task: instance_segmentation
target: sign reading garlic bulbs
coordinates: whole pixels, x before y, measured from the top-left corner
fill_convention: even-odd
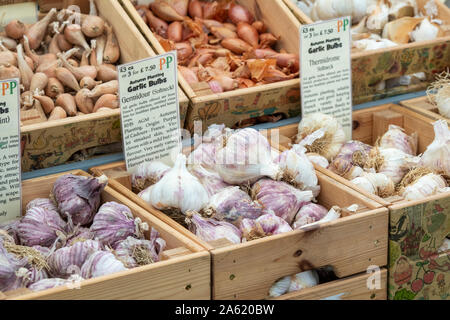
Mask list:
[[[0,81],[0,222],[8,221],[21,216],[21,181],[20,152],[21,148],[20,139],[19,112],[20,108],[19,95],[19,79],[12,79]]]
[[[351,21],[350,17],[343,18],[301,26],[300,31],[301,73],[301,89],[302,117],[316,113],[321,113],[334,116],[341,124],[349,141],[352,136],[352,92],[350,51],[351,43],[350,33]]]
[[[180,128],[180,122],[177,79],[177,61],[176,53],[170,52],[162,55],[119,66],[119,92],[121,108],[121,120],[125,159],[128,171],[132,171],[142,163],[169,158],[173,150],[181,151]]]

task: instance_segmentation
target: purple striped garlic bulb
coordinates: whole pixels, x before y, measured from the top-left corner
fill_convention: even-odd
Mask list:
[[[297,145],[297,147],[293,147],[293,149],[283,152],[276,161],[283,171],[283,180],[301,190],[311,190],[316,198],[320,192],[320,188],[313,164],[311,162],[306,155],[306,148]]]
[[[116,243],[127,238],[127,237],[132,236],[139,238],[143,238],[143,232],[148,230],[148,223],[142,223],[141,218],[134,218],[132,212],[127,206],[114,202],[109,202],[102,205],[94,218],[94,220],[90,230],[94,235],[95,239],[100,241],[103,245],[109,245],[114,247]]]
[[[161,238],[156,230],[152,228],[150,240],[140,239],[129,237],[125,240],[120,241],[116,246],[114,252],[116,257],[121,261],[122,261],[127,268],[133,268],[146,265],[160,261],[162,252],[166,246],[166,242]]]
[[[84,263],[81,268],[81,276],[86,279],[94,278],[127,270],[123,263],[115,257],[113,253],[105,251],[97,251],[90,255],[88,259]]]
[[[95,252],[102,250],[102,246],[99,241],[93,240],[88,240],[84,241],[80,241],[75,243],[71,246],[61,248],[57,250],[49,256],[48,263],[52,271],[52,275],[59,276],[65,278],[75,273],[79,274],[82,266],[88,257]]]
[[[3,245],[4,242],[2,238],[0,238],[0,291],[7,291],[16,289],[21,287],[21,278],[17,274],[18,270],[23,267],[27,264],[27,258],[20,259],[13,254],[8,252]]]
[[[214,218],[218,220],[224,220],[235,225],[239,223],[239,220],[243,218],[255,219],[263,214],[263,207],[257,202],[252,200],[248,194],[236,186],[224,189],[211,197],[209,203],[203,211],[206,215]]]
[[[24,268],[20,268],[16,273],[16,274],[20,279],[21,277],[21,286],[24,287],[28,287],[33,284],[41,280],[50,278],[49,277],[49,276],[46,270],[46,269],[28,265],[28,266]]]
[[[28,288],[33,291],[36,292],[54,288],[57,287],[65,285],[66,286],[70,289],[80,288],[80,282],[84,280],[81,276],[77,275],[73,275],[67,279],[55,278],[53,278],[43,279],[35,283],[31,284]]]
[[[295,216],[301,207],[313,199],[313,193],[310,191],[301,191],[286,183],[267,179],[262,179],[253,185],[252,190],[253,198],[262,204],[264,212],[267,213],[273,212],[278,216],[283,219],[289,224],[291,224]]]
[[[324,157],[316,153],[308,153],[306,154],[308,158],[312,163],[324,168],[328,168],[329,164],[329,161]]]
[[[392,148],[400,150],[407,154],[412,155],[416,155],[417,151],[417,146],[418,140],[417,142],[418,137],[416,133],[413,133],[410,137],[405,133],[403,128],[390,124],[388,131],[384,134],[380,140],[379,145],[382,148]]]
[[[139,192],[158,182],[170,169],[169,166],[159,161],[154,161],[152,162],[146,162],[138,166],[132,176],[132,185],[133,189]]]
[[[21,244],[27,246],[33,246],[38,245],[46,247],[51,247],[60,235],[65,235],[67,231],[67,224],[60,216],[58,212],[50,209],[46,209],[42,207],[31,207],[26,213],[18,225],[18,232]]]
[[[226,188],[231,186],[229,184],[223,181],[223,180],[217,172],[211,171],[207,169],[200,165],[193,165],[189,170],[192,174],[198,178],[207,191],[210,197],[220,192]]]
[[[370,153],[369,158],[369,167],[375,169],[377,173],[381,173],[385,175],[391,179],[395,184],[399,183],[405,175],[409,169],[417,165],[420,159],[407,154],[400,150],[392,148],[373,148]]]
[[[98,178],[91,178],[69,174],[61,177],[55,182],[53,189],[53,196],[63,217],[70,216],[70,218],[75,225],[81,225],[83,226],[91,223],[100,205],[100,199],[101,193],[106,186],[107,182],[106,175]]]
[[[261,216],[255,220],[247,219],[243,219],[240,224],[240,229],[242,233],[244,238],[249,241],[260,238],[268,236],[280,234],[292,231],[294,230],[291,227],[286,221],[281,218],[277,216],[272,212],[270,212]]]
[[[230,223],[223,221],[219,221],[212,219],[204,218],[198,214],[189,212],[188,215],[187,222],[189,226],[189,230],[193,233],[198,237],[204,241],[213,241],[215,240],[226,239],[232,243],[237,244],[241,243],[241,234],[240,230]]]
[[[82,241],[91,240],[94,238],[94,234],[91,232],[90,228],[82,227],[76,227],[76,228],[68,238],[66,242],[66,246],[70,246],[79,241]]]
[[[267,139],[259,132],[251,128],[246,128],[235,132],[228,137],[223,145],[219,149],[216,154],[216,170],[225,182],[236,185],[252,183],[265,176],[275,180],[281,179],[281,171],[278,165],[273,162],[272,157],[272,149]]]
[[[10,221],[0,224],[0,237],[4,237],[9,238],[8,240],[12,242],[17,244],[20,243],[20,239],[18,233],[18,226],[20,222],[20,219]]]
[[[370,152],[372,147],[359,141],[349,141],[344,144],[340,150],[338,155],[331,162],[328,169],[346,179],[351,180],[361,176],[364,172],[363,168],[365,164],[369,157]]]
[[[58,209],[54,202],[51,199],[47,198],[38,198],[29,202],[26,207],[26,210],[30,210],[28,209],[35,207],[40,207],[45,209],[52,210],[58,212]]]
[[[194,142],[201,141],[195,148],[188,157],[187,160],[189,167],[194,166],[201,166],[209,170],[214,170],[216,162],[215,155],[219,147],[223,142],[227,134],[229,134],[231,129],[226,128],[223,124],[220,125],[214,124],[210,126],[209,125],[208,129],[201,138],[201,140],[198,138],[200,137],[194,135]]]
[[[298,229],[303,226],[309,224],[313,223],[320,220],[324,218],[328,212],[328,209],[318,204],[312,203],[308,203],[301,208],[297,214],[294,221],[293,226],[292,224],[293,229]]]

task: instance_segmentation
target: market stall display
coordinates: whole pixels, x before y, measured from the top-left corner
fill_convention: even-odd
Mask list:
[[[210,255],[198,245],[153,217],[142,215],[143,210],[107,186],[105,178],[96,179],[81,171],[72,172],[30,180],[23,182],[23,217],[18,221],[0,225],[1,271],[0,283],[2,294],[9,299],[210,299]],[[89,201],[79,201],[89,194]]]
[[[450,20],[450,9],[439,0],[365,1],[361,2],[355,1],[283,0],[301,23],[309,24],[321,19],[329,19],[347,15],[352,16],[353,22],[352,32],[353,42],[352,59],[353,101],[357,104],[399,94],[424,90],[436,74],[445,70],[449,66],[450,54],[450,35],[448,27]],[[327,10],[332,4],[334,9]]]
[[[238,1],[229,9],[231,1],[206,3],[202,1],[190,1],[187,10],[190,18],[181,23],[185,12],[181,15],[163,0],[161,5],[178,15],[175,19],[154,11],[157,5],[144,6],[138,1],[133,3],[139,6],[137,11],[131,0],[120,0],[125,9],[157,53],[163,53],[170,49],[178,48],[180,65],[179,83],[191,101],[185,127],[193,131],[195,121],[202,121],[203,131],[211,124],[224,123],[230,127],[252,124],[259,117],[263,116],[266,121],[275,121],[285,117],[291,117],[299,114],[298,106],[300,98],[298,72],[299,37],[298,33],[299,23],[288,9],[279,1],[250,0]],[[189,41],[174,41],[167,38],[169,31],[174,40],[181,40],[172,35],[177,29],[185,32],[183,38]],[[141,15],[152,23],[152,27],[147,26]],[[200,15],[194,12],[193,6],[199,7]],[[170,23],[170,31],[166,20]]]

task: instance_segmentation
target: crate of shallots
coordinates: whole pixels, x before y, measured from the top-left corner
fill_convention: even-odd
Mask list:
[[[59,1],[58,9],[45,6],[46,1],[40,1],[40,6],[49,10],[39,14],[41,20],[31,25],[23,24],[17,16],[8,14],[2,44],[2,55],[6,60],[2,67],[2,78],[20,77],[21,85],[21,120],[22,170],[29,171],[63,164],[74,160],[78,153],[104,146],[105,151],[114,149],[121,140],[119,100],[117,94],[117,65],[156,55],[121,6],[115,1],[98,0],[92,1],[80,0],[78,1]],[[181,119],[185,118],[188,102],[187,98],[182,93],[180,97]]]
[[[120,0],[124,7],[156,52],[160,54],[172,50],[178,50],[179,83],[191,102],[185,127],[193,133],[196,120],[202,122],[204,132],[210,124],[224,123],[229,127],[239,127],[251,125],[261,121],[276,121],[283,118],[297,116],[300,112],[299,57],[299,23],[288,9],[278,0],[268,1],[264,0],[212,1],[195,0],[174,2],[172,1]]]
[[[0,224],[0,255],[1,259],[0,298],[9,299],[31,299],[60,300],[87,299],[91,300],[146,299],[178,299],[182,300],[201,299],[210,299],[210,255],[205,249],[154,217],[143,214],[144,210],[108,186],[105,177],[95,178],[81,171],[73,171],[65,173],[22,181],[22,218]]]
[[[260,299],[282,297],[290,292],[289,287],[282,291],[271,289],[280,279],[303,272],[328,267],[338,280],[365,272],[369,266],[376,265],[382,267],[387,265],[388,210],[376,202],[314,169],[312,162],[307,158],[303,150],[279,152],[274,132],[260,132],[251,128],[232,130],[222,125],[211,125],[196,148],[187,148],[173,159],[142,164],[132,173],[126,171],[125,163],[121,162],[90,169],[95,176],[107,175],[109,179],[110,186],[154,216],[176,229],[208,250],[212,257],[212,299]],[[365,287],[362,294],[369,299],[377,289]],[[317,277],[304,288],[321,285]],[[296,287],[291,291],[298,291],[304,287]]]
[[[351,0],[312,1],[308,0],[283,0],[301,23],[309,24],[319,20],[326,20],[343,16],[351,16],[353,24],[351,32],[353,41],[352,58],[353,102],[356,104],[410,92],[425,90],[436,74],[443,71],[450,66],[450,9],[440,0],[365,1]]]
[[[316,115],[303,119],[300,123],[280,128],[281,135],[287,138],[282,141],[286,148],[296,148],[300,145],[305,145],[312,160],[316,162],[316,169],[348,186],[388,208],[390,224],[389,231],[390,265],[389,292],[390,298],[400,298],[405,290],[412,293],[408,296],[418,299],[426,294],[435,298],[441,297],[427,292],[431,291],[425,288],[436,285],[437,280],[428,282],[428,286],[420,286],[413,284],[416,279],[409,277],[405,282],[409,288],[405,289],[393,271],[417,264],[422,262],[422,266],[433,265],[430,260],[443,254],[450,232],[450,193],[448,181],[450,174],[450,132],[447,122],[443,120],[436,121],[400,106],[391,104],[353,112],[353,140],[347,142],[332,116]],[[314,132],[322,132],[323,136],[309,141],[305,138],[314,136]],[[423,277],[422,268],[414,273]],[[442,263],[446,258],[440,258]]]

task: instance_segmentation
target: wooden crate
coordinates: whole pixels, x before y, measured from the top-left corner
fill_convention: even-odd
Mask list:
[[[446,120],[450,126],[450,119],[447,118],[439,113],[438,108],[434,104],[430,103],[428,96],[423,96],[409,100],[401,101],[400,104],[406,107],[431,119],[436,120]]]
[[[229,299],[266,299],[271,285],[281,277],[328,265],[333,266],[337,277],[344,277],[363,272],[371,265],[385,266],[387,262],[387,243],[388,211],[378,203],[362,195],[317,171],[321,192],[318,199],[321,204],[328,208],[334,205],[345,207],[354,204],[360,205],[360,210],[357,214],[324,224],[319,229],[308,231],[295,231],[236,245],[222,240],[211,243],[205,243],[183,227],[161,212],[153,208],[131,191],[131,180],[122,161],[100,167],[92,168],[91,172],[95,175],[105,174],[110,177],[110,186],[154,216],[173,227],[181,233],[210,251],[212,258],[212,298],[216,300]]]
[[[159,231],[160,235],[167,243],[167,247],[163,254],[163,261],[118,273],[82,281],[79,289],[70,289],[65,286],[38,292],[33,292],[28,289],[21,289],[2,293],[5,299],[103,299],[174,299],[178,300],[205,299],[210,299],[210,255],[206,250],[186,237],[177,233],[174,229],[152,216],[144,213],[144,210],[110,187],[106,187],[102,194],[102,203],[112,201],[124,204],[130,208],[134,216],[140,218]],[[24,181],[22,185],[22,207],[25,208],[27,203],[36,198],[48,197],[57,178],[66,173],[53,175]],[[68,173],[86,176],[90,175],[79,170],[68,172]]]
[[[356,104],[382,99],[387,97],[426,89],[435,74],[443,71],[450,66],[450,32],[446,32],[446,36],[430,41],[426,41],[401,45],[395,47],[363,52],[356,52],[352,53],[352,63],[353,103]],[[380,81],[398,77],[405,75],[409,75],[424,71],[427,75],[427,80],[419,84],[415,84],[408,86],[402,86],[378,91],[376,86]],[[301,23],[309,24],[314,22],[305,14],[290,0],[283,0],[286,5],[294,14]],[[450,22],[450,9],[441,2],[436,0],[436,4],[438,8],[438,17],[448,25]],[[418,7],[422,10],[428,0],[417,0]]]
[[[271,300],[387,300],[387,268],[382,268],[381,270],[380,289],[369,289],[367,283],[371,274],[365,273],[321,284],[317,286],[286,294]]]
[[[22,164],[22,169],[25,172],[60,165],[66,163],[74,153],[88,148],[121,142],[120,110],[116,109],[108,112],[96,113],[58,120],[26,125],[21,126]],[[154,56],[154,52],[120,5],[116,1],[100,0],[95,0],[100,15],[111,24],[120,44],[121,56],[121,63],[126,63]],[[180,89],[180,112],[181,124],[183,127],[188,107],[188,99]],[[67,0],[59,2],[61,8],[71,4],[78,4],[83,9],[87,7],[89,2],[85,0]],[[49,9],[55,1],[39,0],[40,6]]]
[[[315,166],[317,170],[364,195],[369,198],[376,201],[389,209],[389,237],[391,272],[397,260],[410,259],[416,263],[424,260],[423,250],[436,251],[442,244],[446,236],[450,235],[450,192],[440,194],[421,200],[407,201],[400,197],[393,197],[384,199],[370,194],[359,188],[348,180],[339,176],[327,169]],[[433,123],[434,121],[422,115],[397,105],[390,104],[373,108],[356,111],[353,114],[354,129],[352,138],[371,145],[387,130],[390,123],[394,123],[404,128],[407,134],[418,133],[418,154],[423,153],[427,147],[434,139]],[[297,124],[280,127],[280,135],[286,137],[294,137],[297,133]],[[394,112],[398,115],[390,119],[385,119],[378,117],[376,122],[373,115],[386,109]],[[397,287],[390,276],[389,295],[396,296],[391,292]],[[286,148],[290,140],[281,138],[282,142]]]
[[[229,127],[233,127],[240,121],[261,116],[281,113],[286,117],[294,117],[300,115],[300,88],[299,79],[295,79],[256,87],[215,94],[207,87],[201,86],[194,88],[187,83],[179,72],[179,83],[187,95],[190,101],[190,106],[186,121],[185,127],[192,132],[194,127],[194,121],[202,121],[203,131],[210,125],[216,123],[223,123]],[[280,37],[278,49],[284,48],[290,53],[299,54],[299,31],[300,24],[290,11],[278,0],[238,0],[237,2],[249,9],[260,20],[265,22],[270,32]],[[165,51],[150,29],[140,17],[130,0],[119,0],[125,9],[157,53],[164,53]]]

